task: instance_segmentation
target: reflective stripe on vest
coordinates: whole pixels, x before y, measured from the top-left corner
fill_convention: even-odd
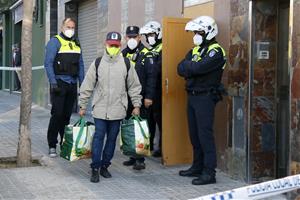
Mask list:
[[[198,62],[199,61],[202,59],[201,56],[201,52],[199,52],[200,46],[197,46],[193,48],[192,55],[192,61]],[[206,53],[207,55],[213,48],[217,53],[219,47],[222,51],[222,55],[223,53],[224,60],[226,60],[226,53],[224,49],[217,43],[215,43],[211,45],[208,48],[208,49]],[[226,62],[223,67],[223,69],[225,68],[226,64]]]
[[[151,49],[151,53],[152,52],[157,55],[162,51],[162,43],[158,45],[153,49]]]
[[[199,53],[200,46],[195,46],[192,51],[192,61],[197,62],[201,60],[200,51]]]
[[[74,41],[70,41],[66,40],[59,35],[54,36],[58,39],[61,45],[61,46],[58,52],[59,54],[62,53],[71,53],[80,54],[81,52],[81,50],[79,46],[78,47]]]

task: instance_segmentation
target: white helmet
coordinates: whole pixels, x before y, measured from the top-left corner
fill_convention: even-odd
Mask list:
[[[218,33],[218,29],[217,25],[215,21],[212,17],[206,16],[201,16],[199,17],[194,19],[190,21],[186,24],[185,29],[187,31],[204,31],[206,36],[206,40],[210,40],[214,38]]]
[[[140,34],[145,34],[156,33],[158,39],[162,39],[162,31],[161,24],[159,22],[155,21],[150,21],[144,25],[140,30]]]

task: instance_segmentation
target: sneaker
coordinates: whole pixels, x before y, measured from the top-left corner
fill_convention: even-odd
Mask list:
[[[132,158],[131,158],[128,160],[123,162],[123,165],[126,166],[131,166],[135,164],[136,162],[136,160]]]
[[[95,183],[99,182],[99,169],[92,169],[92,172],[90,180],[91,182]]]
[[[133,165],[133,169],[136,170],[140,170],[145,169],[145,163],[142,161],[135,161],[137,162]]]
[[[52,158],[57,157],[56,149],[54,148],[50,148],[49,151],[49,156]]]
[[[107,167],[101,167],[100,172],[101,175],[105,178],[111,178],[112,176],[108,170],[107,171]]]

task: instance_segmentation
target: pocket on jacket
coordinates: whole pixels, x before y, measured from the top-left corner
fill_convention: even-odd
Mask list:
[[[96,106],[98,104],[103,104],[100,102],[102,102],[104,98],[103,99],[104,95],[103,91],[99,90],[96,91],[98,92],[94,92],[94,95],[92,104],[92,108]]]
[[[125,111],[127,111],[128,105],[128,98],[126,94],[124,94],[120,96],[121,102],[123,106],[125,109]]]

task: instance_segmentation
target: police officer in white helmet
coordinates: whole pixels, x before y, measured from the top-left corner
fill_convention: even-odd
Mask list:
[[[149,45],[152,48],[148,49],[151,51],[147,55],[152,55],[153,65],[153,72],[156,73],[156,86],[155,91],[156,91],[153,102],[152,111],[154,123],[150,123],[151,143],[151,147],[153,146],[153,142],[155,131],[155,122],[158,125],[160,134],[159,147],[159,149],[155,151],[152,155],[155,157],[160,157],[161,155],[161,143],[162,121],[162,99],[161,101],[162,95],[162,89],[161,85],[162,85],[161,79],[162,73],[162,28],[160,23],[156,21],[150,21],[144,25],[140,30],[140,35],[145,35],[146,39],[146,41]]]
[[[216,152],[213,130],[214,113],[216,103],[222,99],[223,88],[221,83],[222,75],[226,62],[224,49],[218,44],[215,38],[218,33],[218,28],[214,19],[208,16],[200,16],[186,24],[185,30],[194,32],[193,40],[195,45],[193,49],[189,51],[185,58],[178,64],[178,74],[186,80],[186,89],[188,96],[187,110],[190,138],[193,148],[193,161],[192,165],[189,169],[180,171],[179,176],[199,177],[192,181],[192,185],[202,185],[216,183],[215,173],[216,173],[215,169],[217,165]]]

